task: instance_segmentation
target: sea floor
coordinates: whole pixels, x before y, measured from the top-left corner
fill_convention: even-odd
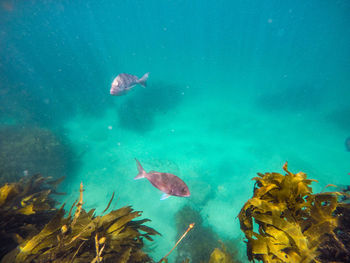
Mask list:
[[[80,181],[84,184],[84,205],[86,209],[97,207],[97,214],[105,208],[114,191],[116,195],[111,207],[116,208],[131,204],[134,209],[143,211],[143,217],[152,219],[148,224],[163,235],[155,238],[156,248],[152,254],[157,261],[168,252],[176,241],[175,213],[184,205],[190,204],[199,209],[206,225],[210,226],[223,238],[236,238],[243,240],[237,216],[242,206],[252,195],[254,181],[250,179],[255,177],[257,172],[283,172],[282,165],[287,161],[292,172],[304,171],[310,178],[319,180],[318,184],[313,184],[315,191],[320,191],[326,184],[350,184],[349,168],[349,152],[345,151],[343,142],[346,134],[324,120],[323,116],[312,111],[300,113],[290,112],[278,113],[264,112],[256,105],[238,98],[233,99],[217,96],[188,97],[186,93],[177,106],[162,112],[161,110],[149,118],[150,124],[146,125],[149,116],[144,116],[141,109],[133,111],[129,119],[135,118],[140,120],[139,124],[128,125],[121,114],[127,114],[122,105],[129,102],[138,90],[124,97],[116,97],[114,106],[108,109],[102,117],[88,117],[83,114],[75,116],[63,127],[79,156],[80,166],[78,173],[71,176],[64,183],[63,190],[69,194],[61,200],[71,204],[77,197]],[[146,171],[171,172],[182,178],[189,186],[191,193],[191,198],[172,197],[160,201],[161,193],[146,180],[132,180],[137,174],[135,158],[139,160]],[[242,241],[240,249],[244,255],[245,245]]]

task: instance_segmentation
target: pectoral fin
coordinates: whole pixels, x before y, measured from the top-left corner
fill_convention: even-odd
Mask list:
[[[165,193],[164,194],[163,193],[160,199],[160,200],[164,200],[168,198],[170,195],[169,195]]]

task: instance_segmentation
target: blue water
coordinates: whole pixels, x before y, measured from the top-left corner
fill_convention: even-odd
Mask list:
[[[344,143],[350,132],[350,4],[348,0],[327,1],[275,0],[213,1],[209,0],[97,1],[86,0],[56,1],[17,1],[1,0],[0,5],[0,122],[2,126],[17,125],[30,125],[46,128],[65,138],[76,153],[78,166],[68,171],[61,189],[69,194],[61,200],[70,203],[76,199],[80,181],[85,184],[85,208],[97,207],[102,212],[115,190],[118,199],[113,208],[131,204],[136,209],[144,211],[143,216],[152,219],[150,225],[163,234],[155,240],[157,249],[151,253],[156,260],[165,255],[175,242],[176,233],[174,214],[187,203],[198,208],[207,225],[224,238],[242,239],[237,215],[246,200],[251,197],[253,188],[252,178],[257,172],[282,171],[282,166],[286,160],[292,172],[305,171],[309,177],[320,181],[313,186],[316,191],[328,184],[350,184],[350,152],[346,150]],[[175,173],[188,184],[192,194],[190,198],[170,198],[160,202],[161,193],[146,181],[132,179],[137,173],[134,157],[139,159],[147,171],[154,170]],[[124,97],[109,96],[110,84],[117,75],[124,72],[140,76],[150,71],[147,88],[136,87]],[[241,259],[245,261],[244,243],[240,241]]]

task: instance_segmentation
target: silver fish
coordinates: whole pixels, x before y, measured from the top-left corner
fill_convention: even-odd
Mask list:
[[[164,193],[161,199],[165,199],[171,195],[173,196],[186,197],[190,197],[190,192],[188,186],[178,177],[172,174],[168,173],[162,173],[154,171],[151,171],[148,173],[144,170],[139,161],[136,159],[137,166],[139,174],[134,178],[135,180],[143,178],[147,178],[151,183],[155,187],[160,190]]]
[[[114,80],[111,86],[110,93],[111,95],[118,96],[124,95],[128,92],[135,86],[138,84],[143,85],[141,86],[146,87],[146,82],[148,78],[149,74],[149,73],[144,74],[140,79],[137,76],[124,73],[120,73]]]

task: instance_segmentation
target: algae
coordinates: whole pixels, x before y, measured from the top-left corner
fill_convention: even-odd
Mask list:
[[[24,177],[18,182],[14,183],[7,183],[0,187],[0,259],[8,252],[17,246],[18,242],[31,235],[38,233],[45,224],[49,222],[52,217],[56,212],[56,202],[51,196],[52,193],[57,193],[55,189],[62,179],[52,180],[52,178],[46,177],[42,177],[40,174]]]
[[[65,216],[64,204],[51,217],[50,221],[41,228],[35,227],[36,231],[31,231],[25,236],[17,239],[18,246],[4,256],[1,262],[75,262],[146,262],[154,262],[147,254],[142,251],[144,238],[152,241],[152,235],[158,235],[158,231],[144,225],[150,219],[134,220],[141,216],[142,212],[133,210],[130,206],[126,206],[103,215],[109,208],[114,196],[114,193],[105,210],[98,216],[95,215],[95,210],[85,211],[83,207],[83,186],[81,183],[79,199],[72,206],[67,216]],[[6,184],[1,190],[1,203],[7,203],[11,196],[16,196],[19,191],[13,191],[11,185]],[[32,199],[25,197],[25,207],[33,204],[32,208],[25,210],[19,209],[18,213],[27,215],[29,211],[37,212],[37,207],[34,201],[26,203]],[[33,198],[40,203],[48,203],[42,198],[36,199],[39,195],[34,193]],[[41,191],[44,197],[48,195],[50,191]],[[2,232],[7,231],[6,227],[1,229]],[[48,209],[44,206],[40,206],[41,209]]]
[[[215,248],[213,251],[210,256],[209,263],[233,263],[238,261],[234,261],[232,255],[229,253],[228,252],[223,242],[221,245],[221,248]]]
[[[256,181],[253,197],[245,203],[239,214],[239,218],[242,230],[247,238],[247,254],[249,260],[261,260],[264,262],[321,262],[320,257],[321,253],[319,249],[326,242],[332,241],[339,243],[335,231],[339,224],[339,217],[335,212],[337,208],[343,204],[338,202],[338,197],[343,194],[339,192],[325,192],[313,194],[310,184],[316,180],[308,179],[305,173],[301,172],[294,174],[288,171],[287,163],[282,167],[287,174],[272,173],[258,174],[259,176],[252,179]]]

